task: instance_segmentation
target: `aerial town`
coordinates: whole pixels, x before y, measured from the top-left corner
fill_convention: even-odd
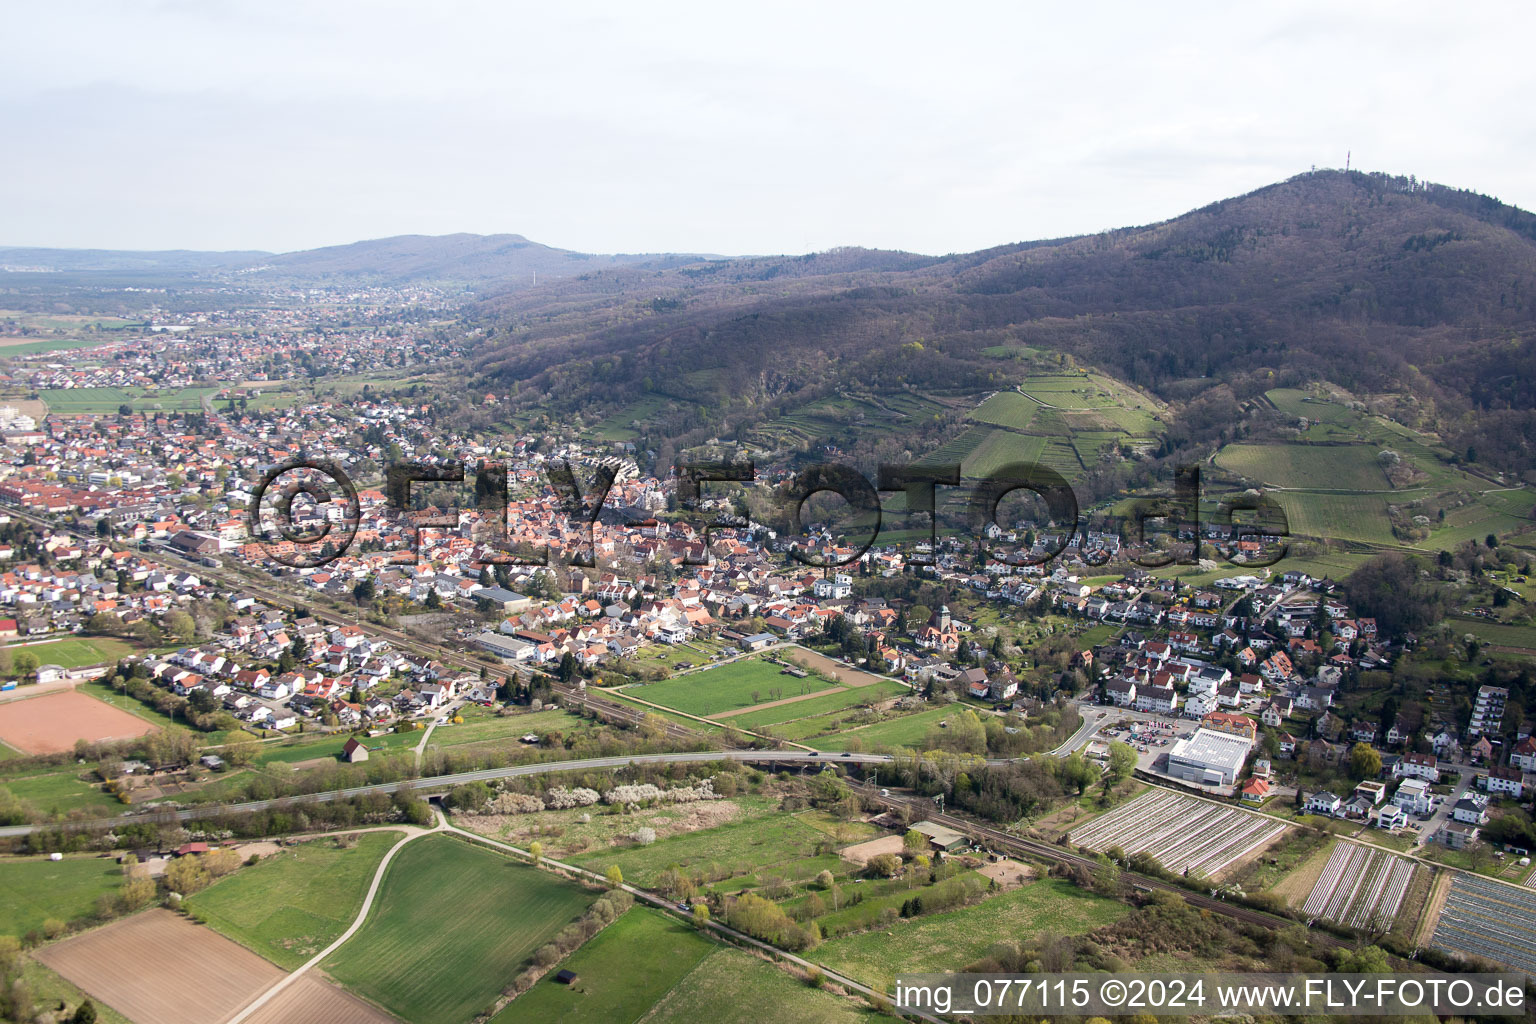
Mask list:
[[[0,1024],[1140,1024],[1536,1021],[1536,197],[1520,107],[1536,76],[1517,55],[1536,8],[1160,5],[773,6],[270,3],[75,3],[8,10],[0,253]]]

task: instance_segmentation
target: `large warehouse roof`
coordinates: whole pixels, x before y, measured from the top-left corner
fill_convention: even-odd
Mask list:
[[[1170,764],[1176,760],[1220,769],[1228,776],[1235,776],[1240,770],[1251,749],[1250,741],[1240,736],[1198,727],[1192,737],[1177,742],[1170,753]]]

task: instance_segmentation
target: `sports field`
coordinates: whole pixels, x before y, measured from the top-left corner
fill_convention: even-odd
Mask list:
[[[403,833],[395,831],[360,833],[355,848],[344,848],[331,839],[316,839],[279,851],[253,866],[232,874],[187,900],[187,908],[212,927],[286,969],[296,968],[339,936],[355,918],[380,860]]]
[[[13,657],[21,650],[29,651],[37,657],[40,664],[55,664],[65,668],[72,668],[114,662],[134,652],[136,648],[125,641],[100,637],[73,637],[62,640],[8,646]]]
[[[556,966],[544,979],[493,1018],[493,1024],[633,1024],[718,946],[695,929],[653,909],[634,907]],[[572,970],[578,979],[568,986],[554,980],[554,972]]]
[[[486,1010],[523,967],[531,954],[584,911],[597,894],[486,849],[448,836],[434,835],[407,844],[391,863],[365,926],[327,961],[324,969],[338,981],[413,1024],[459,1024]]]
[[[92,742],[138,737],[151,731],[151,725],[142,719],[80,693],[60,691],[42,696],[0,703],[0,741],[27,754],[57,753],[72,749],[77,740]]]

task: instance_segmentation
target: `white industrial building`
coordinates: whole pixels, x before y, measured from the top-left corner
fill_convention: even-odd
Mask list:
[[[1173,777],[1205,785],[1218,786],[1234,786],[1252,746],[1246,737],[1201,727],[1196,729],[1193,735],[1176,743],[1167,757],[1167,773]]]

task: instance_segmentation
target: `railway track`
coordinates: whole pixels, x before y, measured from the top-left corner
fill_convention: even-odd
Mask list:
[[[302,606],[310,616],[333,625],[360,625],[357,619],[321,606],[310,605],[305,596],[283,592],[262,579],[253,579],[246,574],[187,563],[183,560],[157,551],[137,550],[136,554],[165,567],[194,573],[263,600],[274,606],[292,610]],[[364,628],[389,640],[402,650],[421,655],[466,671],[477,672],[487,664],[417,639],[398,629],[370,622]],[[644,713],[617,702],[589,696],[578,688],[556,683],[551,689],[565,702],[580,704],[606,720],[633,725],[643,722]],[[40,526],[65,530],[79,537],[87,537],[86,533],[73,526],[51,522],[33,514],[12,509],[11,514]],[[696,742],[702,734],[663,718],[665,732],[668,738],[684,742]],[[533,673],[514,666],[504,670],[527,680]]]
[[[1017,836],[940,810],[928,798],[882,795],[874,783],[855,783],[864,795],[888,807],[905,807],[918,813],[922,818],[945,826],[970,837],[986,848],[1021,854],[1051,862],[1069,864],[1091,870],[1099,866],[1100,861],[1065,848]],[[1198,893],[1161,879],[1126,870],[1121,874],[1134,888],[1144,891],[1164,891],[1176,893],[1193,906],[1242,922],[1270,929],[1287,927],[1298,922]],[[1338,948],[1353,948],[1353,943],[1327,933],[1314,932],[1328,945]]]
[[[965,834],[990,848],[1017,853],[1046,861],[1076,865],[1091,870],[1099,865],[1095,859],[1045,843],[1016,836],[942,811],[925,798],[882,796],[877,785],[850,780],[872,799],[891,807],[904,806],[918,811],[922,817]],[[1192,905],[1252,925],[1273,929],[1290,926],[1294,921],[1197,893],[1157,878],[1127,871],[1122,874],[1136,890],[1175,892]],[[267,582],[223,569],[196,566],[196,572],[229,587],[239,588],[278,607],[294,609],[304,598],[279,591]],[[584,706],[605,719],[633,725],[643,722],[646,713],[615,702],[591,696],[577,688],[558,683],[551,689],[567,704]],[[416,639],[392,627],[369,623],[367,628],[404,649],[470,671],[479,671],[483,664]],[[402,785],[420,789],[433,789],[478,779],[561,769],[547,763],[430,779],[411,780]],[[725,756],[729,757],[775,759],[773,754],[734,751],[725,754],[657,755],[612,759],[619,763]],[[304,602],[305,609],[316,619],[338,625],[357,625],[355,618]],[[701,734],[664,719],[667,738],[696,743]],[[85,536],[81,530],[14,509],[11,513],[36,524]],[[159,552],[140,551],[140,555],[165,566],[186,570],[181,560]],[[306,799],[327,799],[380,789],[396,789],[401,783],[310,796]],[[1353,944],[1330,934],[1319,933],[1326,945],[1351,949]],[[17,835],[32,831],[35,825],[0,829],[0,835]],[[810,761],[815,755],[777,753],[784,760]],[[273,801],[265,801],[225,809],[254,810]],[[209,812],[206,808],[178,812],[186,818]],[[525,678],[532,675],[513,667],[511,671]],[[861,762],[876,759],[854,755]]]

